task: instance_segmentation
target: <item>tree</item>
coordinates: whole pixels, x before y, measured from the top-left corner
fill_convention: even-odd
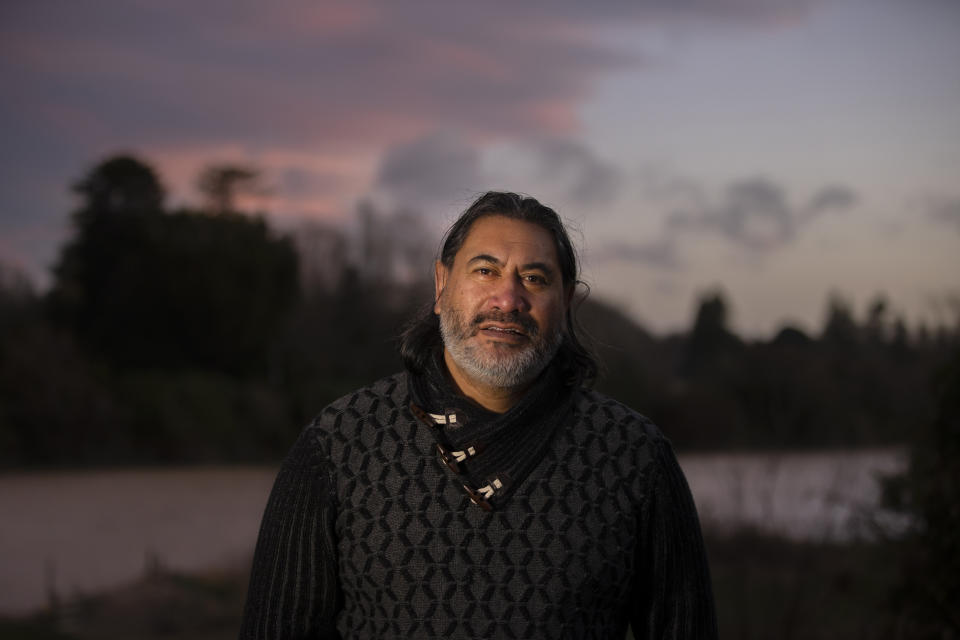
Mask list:
[[[85,199],[81,212],[122,212],[126,214],[159,212],[163,206],[165,192],[156,174],[151,167],[131,155],[119,155],[110,158],[98,165],[84,178],[74,185],[73,190]]]
[[[864,326],[867,340],[872,343],[877,344],[884,343],[887,337],[888,327],[887,315],[889,308],[889,303],[884,293],[879,293],[874,298],[870,304],[868,309],[866,325]]]
[[[231,213],[216,216],[201,212],[182,210],[165,216],[159,232],[145,259],[137,288],[127,292],[138,313],[131,321],[138,329],[124,334],[129,342],[120,352],[140,353],[145,362],[176,367],[194,366],[238,374],[262,370],[266,367],[270,345],[287,313],[297,300],[299,289],[297,258],[290,239],[275,237],[263,219]]]
[[[857,343],[858,329],[849,302],[838,294],[834,293],[829,297],[827,315],[821,338],[830,345],[847,347]]]
[[[76,187],[86,200],[74,216],[75,237],[68,243],[55,270],[55,283],[49,299],[58,320],[74,329],[83,342],[119,365],[146,367],[199,367],[234,373],[254,371],[265,367],[268,346],[276,329],[298,294],[297,258],[288,239],[274,237],[263,219],[225,212],[217,216],[190,210],[169,213],[162,211],[163,191],[152,169],[138,160],[122,155],[97,165]]]
[[[72,188],[81,198],[81,205],[72,215],[74,236],[63,249],[54,270],[54,284],[48,299],[54,317],[62,323],[72,326],[83,338],[98,343],[105,328],[113,329],[103,316],[103,310],[122,302],[116,299],[117,280],[130,272],[143,254],[157,220],[161,216],[165,193],[155,172],[150,166],[131,156],[121,155],[109,158],[97,165]]]
[[[723,292],[715,291],[701,297],[687,349],[684,371],[689,374],[721,362],[726,356],[736,352],[742,346],[742,342],[727,328],[728,308]]]
[[[960,614],[955,607],[960,600],[960,538],[956,535],[960,528],[960,467],[956,464],[960,456],[960,351],[956,351],[951,362],[942,369],[936,380],[938,407],[936,417],[928,427],[919,429],[912,448],[909,468],[905,475],[889,480],[885,488],[885,498],[888,505],[908,515],[914,525],[900,542],[902,578],[895,598],[910,627],[910,637],[960,638]]]
[[[239,165],[222,164],[208,167],[201,173],[197,181],[198,188],[205,197],[210,211],[220,214],[235,211],[237,197],[244,194],[253,195],[263,194],[264,190],[260,184],[260,172],[253,168]]]

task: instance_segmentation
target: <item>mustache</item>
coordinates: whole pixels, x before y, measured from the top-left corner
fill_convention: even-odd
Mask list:
[[[520,325],[526,334],[530,337],[536,337],[539,333],[539,328],[535,320],[527,314],[516,311],[508,312],[490,311],[477,314],[471,323],[475,332],[481,323],[490,321],[504,323],[511,323]]]

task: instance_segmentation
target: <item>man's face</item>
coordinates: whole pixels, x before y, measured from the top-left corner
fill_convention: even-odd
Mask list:
[[[487,216],[474,222],[450,269],[438,262],[436,266],[436,302],[434,310],[438,314],[449,366],[456,379],[458,372],[475,384],[500,388],[520,388],[534,379],[550,361],[560,345],[570,290],[564,287],[553,240],[549,232],[537,225],[500,216]]]

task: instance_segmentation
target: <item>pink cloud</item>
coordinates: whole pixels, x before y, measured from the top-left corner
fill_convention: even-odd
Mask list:
[[[262,196],[248,198],[240,203],[241,207],[249,210],[265,212],[278,217],[342,218],[353,209],[356,194],[364,192],[369,186],[371,169],[375,164],[376,158],[367,152],[326,154],[292,150],[253,151],[240,145],[223,145],[200,147],[162,147],[154,149],[144,149],[141,155],[147,161],[155,164],[170,194],[172,203],[180,206],[198,204],[201,198],[195,187],[197,177],[204,168],[213,164],[239,164],[253,167],[260,171],[263,184],[268,192]]]
[[[599,77],[612,70],[644,64],[644,60],[607,42],[596,29],[662,20],[717,19],[754,27],[802,12],[813,0],[772,4],[762,0],[701,0],[676,6],[657,1],[589,4],[578,0],[467,3],[386,1],[263,3],[109,0],[91,5],[19,3],[4,8],[0,29],[0,79],[5,89],[0,118],[6,128],[6,161],[18,161],[28,151],[38,172],[46,170],[47,191],[66,188],[62,175],[75,165],[77,177],[109,151],[132,149],[156,165],[178,199],[191,199],[193,179],[201,167],[215,161],[250,162],[287,188],[267,204],[280,215],[333,215],[351,208],[355,199],[371,187],[382,155],[389,149],[439,130],[456,131],[476,147],[495,141],[562,137],[578,130],[578,111]],[[21,210],[11,217],[34,215],[36,198],[23,194],[0,202],[5,211],[14,199]],[[63,212],[43,212],[47,221]],[[57,166],[56,184],[48,167]]]

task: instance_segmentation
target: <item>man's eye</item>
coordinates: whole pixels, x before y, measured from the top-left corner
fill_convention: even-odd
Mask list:
[[[539,285],[543,285],[547,284],[546,278],[541,275],[532,274],[524,276],[525,280],[530,283]]]
[[[475,269],[475,273],[479,274],[480,275],[490,275],[493,273],[492,269],[483,267],[482,267]]]

